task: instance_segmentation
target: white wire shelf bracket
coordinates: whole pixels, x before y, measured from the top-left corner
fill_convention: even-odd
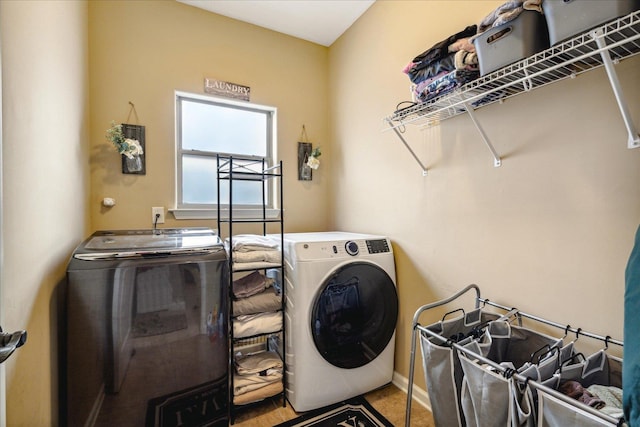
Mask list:
[[[606,72],[608,77],[626,127],[628,135],[628,148],[635,148],[640,146],[640,135],[635,127],[628,109],[618,77],[601,31],[598,30],[591,33],[596,42],[600,52]]]
[[[415,153],[406,140],[402,134],[398,126],[393,126],[389,121],[391,128],[407,149],[410,153],[414,159],[420,166],[422,170],[422,175],[425,176],[427,175],[427,169],[426,167]]]
[[[640,148],[640,138],[627,107],[614,65],[620,61],[640,53],[640,10],[627,15],[560,43],[545,50],[474,80],[447,94],[435,98],[426,102],[399,109],[384,119],[390,125],[383,130],[393,129],[399,135],[404,125],[436,126],[443,121],[464,113],[468,113],[494,157],[494,166],[499,166],[500,160],[473,113],[477,109],[535,89],[568,78],[574,78],[585,72],[604,66],[616,98],[628,135],[628,148]],[[424,174],[425,168],[412,151],[413,155],[420,164]]]
[[[494,159],[494,167],[498,167],[501,166],[501,160],[482,127],[477,119],[475,113],[474,108],[469,102],[465,103],[465,108],[468,114],[476,128],[480,134],[487,147],[490,151]]]

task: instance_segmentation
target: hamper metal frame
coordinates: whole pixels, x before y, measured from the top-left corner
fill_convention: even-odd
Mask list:
[[[407,395],[405,426],[410,427],[410,419],[415,369],[415,357],[417,336],[418,330],[444,343],[449,343],[452,348],[484,364],[490,365],[494,369],[503,374],[507,373],[507,369],[499,364],[453,342],[448,338],[431,331],[419,323],[420,316],[427,311],[453,302],[472,290],[476,293],[474,308],[478,310],[482,306],[489,305],[506,312],[505,317],[514,315],[520,323],[523,317],[546,325],[561,329],[566,334],[570,332],[604,342],[607,349],[609,344],[624,346],[622,341],[585,331],[581,328],[574,328],[569,325],[565,325],[534,315],[523,312],[515,308],[502,305],[481,297],[480,289],[476,284],[471,284],[448,298],[419,307],[413,316],[411,341],[410,362]],[[536,389],[544,392],[572,406],[576,407],[613,425],[620,425],[623,420],[612,417],[577,401],[555,390],[516,372],[508,374],[516,380],[527,384]]]

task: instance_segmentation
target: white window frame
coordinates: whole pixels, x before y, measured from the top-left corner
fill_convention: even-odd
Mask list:
[[[215,152],[202,152],[194,150],[183,150],[181,144],[181,127],[180,104],[181,99],[193,100],[245,110],[250,110],[262,112],[268,114],[267,127],[267,167],[273,166],[277,157],[277,108],[248,102],[179,91],[175,91],[174,101],[175,111],[175,208],[170,210],[176,219],[217,219],[217,204],[182,204],[182,155],[199,155],[215,158]],[[279,213],[281,207],[277,206],[279,188],[274,181],[267,189],[267,208],[266,213],[269,218],[275,218]],[[254,207],[242,206],[233,208],[233,218],[254,218],[262,215],[262,204]],[[228,206],[222,205],[220,214],[225,217],[228,213]],[[226,156],[234,153],[218,153]],[[243,158],[251,158],[247,156],[239,156]]]

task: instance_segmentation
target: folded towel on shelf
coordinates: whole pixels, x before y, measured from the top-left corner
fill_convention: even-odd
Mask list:
[[[281,262],[281,255],[280,251],[274,250],[252,250],[254,251],[240,252],[236,251],[232,252],[233,261],[236,263],[263,262],[273,263],[277,264]]]
[[[259,271],[255,271],[234,281],[232,285],[232,292],[236,298],[246,298],[259,293],[272,286],[275,280],[267,277]]]
[[[242,315],[255,314],[265,312],[275,311],[281,308],[281,297],[273,286],[271,286],[258,293],[245,297],[237,299],[233,301],[233,311],[234,315]]]
[[[244,356],[240,356],[235,358],[236,372],[240,375],[244,375],[259,374],[268,370],[277,369],[282,369],[283,364],[281,359],[275,351],[261,351],[256,353],[252,353]]]
[[[232,239],[232,246],[230,249],[235,252],[247,252],[256,250],[263,251],[273,250],[278,252],[280,244],[279,239],[271,236],[267,236],[251,234],[242,234],[240,235],[234,235]],[[229,244],[229,239],[226,239],[227,247]]]
[[[264,375],[253,374],[249,375],[242,375],[234,374],[234,395],[237,396],[243,394],[262,388],[269,384],[276,382],[281,382],[282,378],[282,369],[272,369],[267,371]]]
[[[248,315],[242,315],[233,319],[233,330],[234,338],[244,338],[256,335],[276,332],[282,329],[282,319],[283,317],[281,312],[269,312],[265,313]]]
[[[280,267],[281,263],[273,263],[267,262],[260,261],[256,262],[234,263],[233,271],[243,271],[252,270],[267,269],[271,268]]]
[[[266,385],[260,388],[240,395],[234,396],[233,403],[237,405],[242,405],[251,403],[259,401],[264,399],[270,397],[274,396],[283,391],[283,385],[282,381],[278,381]]]

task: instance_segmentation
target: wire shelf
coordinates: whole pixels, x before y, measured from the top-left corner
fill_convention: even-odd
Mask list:
[[[604,65],[601,52],[608,51],[613,63],[640,53],[640,10],[630,14],[587,32],[574,37],[529,57],[474,80],[449,93],[420,104],[397,110],[385,119],[389,125],[387,129],[394,129],[409,124],[429,126],[436,125],[442,121],[467,112],[468,105],[476,109],[567,78],[573,78],[580,74]],[[604,43],[603,47],[599,47],[596,41],[599,37]]]

